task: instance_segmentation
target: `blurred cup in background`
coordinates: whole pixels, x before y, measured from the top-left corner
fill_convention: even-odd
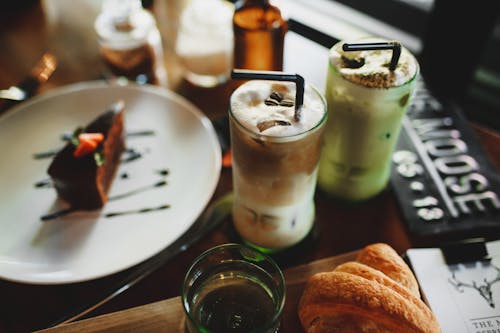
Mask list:
[[[226,82],[229,78],[233,63],[233,34],[232,25],[233,5],[223,0],[192,0],[187,6],[181,15],[175,50],[185,70],[185,78],[194,85],[205,87],[212,87]]]
[[[149,11],[143,8],[140,0],[105,0],[102,4],[102,9],[95,22],[95,28],[98,38],[101,57],[112,75],[119,77],[124,77],[129,80],[142,84],[153,84],[167,86],[167,76],[163,61],[163,51],[161,37],[154,17]]]

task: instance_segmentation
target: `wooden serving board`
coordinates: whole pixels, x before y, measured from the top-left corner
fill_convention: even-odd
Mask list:
[[[184,316],[180,296],[160,301],[79,321],[39,331],[44,333],[67,332],[83,332],[87,333],[100,332],[141,332],[145,333],[160,332],[184,333]],[[339,264],[352,260],[356,257],[357,251],[318,260],[307,264],[291,268],[284,271],[286,283],[286,299],[280,331],[286,333],[303,333],[297,314],[297,306],[305,285],[309,277],[318,272],[333,270]]]

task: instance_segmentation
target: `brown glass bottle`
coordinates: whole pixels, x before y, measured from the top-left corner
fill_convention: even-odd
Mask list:
[[[234,40],[234,68],[261,70],[266,70],[283,71],[283,60],[284,38],[288,28],[287,22],[282,16],[279,8],[270,4],[268,0],[239,0],[235,5],[235,10],[233,18]]]

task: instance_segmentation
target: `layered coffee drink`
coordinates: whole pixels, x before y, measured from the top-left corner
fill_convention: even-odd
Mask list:
[[[250,245],[269,252],[275,252],[293,246],[302,240],[312,228],[315,215],[314,198],[318,166],[322,144],[322,135],[327,116],[325,99],[316,89],[306,85],[303,104],[300,108],[300,118],[296,117],[295,98],[296,89],[293,83],[287,82],[252,80],[247,82],[234,91],[230,100],[230,123],[231,145],[233,160],[233,184],[234,188],[233,219],[234,227],[244,241]]]
[[[325,132],[325,144],[321,159],[318,180],[319,186],[324,192],[349,201],[358,201],[368,199],[382,191],[386,186],[390,177],[391,156],[398,138],[402,120],[410,101],[419,71],[418,62],[410,52],[403,47],[397,63],[392,64],[393,50],[381,50],[343,51],[344,42],[340,41],[330,51],[326,89],[325,93],[329,111],[329,118]],[[365,38],[355,42],[374,45],[388,42],[381,39]]]

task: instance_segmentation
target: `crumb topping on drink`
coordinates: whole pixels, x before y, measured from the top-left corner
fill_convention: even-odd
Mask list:
[[[294,83],[286,82],[253,80],[239,87],[233,94],[231,98],[231,112],[241,125],[250,130],[256,133],[271,136],[291,136],[303,133],[315,127],[323,118],[326,112],[321,96],[317,92],[307,85],[304,94],[304,101],[301,111],[301,117],[300,121],[296,121],[294,117],[295,113],[295,95],[296,89]]]
[[[392,50],[375,50],[353,51],[343,51],[341,43],[339,43],[329,51],[330,64],[336,68],[344,78],[354,83],[369,87],[380,88],[388,88],[402,85],[411,80],[418,73],[418,63],[415,58],[406,48],[402,47],[400,57],[397,66],[393,72],[388,68],[391,61],[392,54]],[[355,42],[384,42],[387,40],[376,38],[363,38]]]

